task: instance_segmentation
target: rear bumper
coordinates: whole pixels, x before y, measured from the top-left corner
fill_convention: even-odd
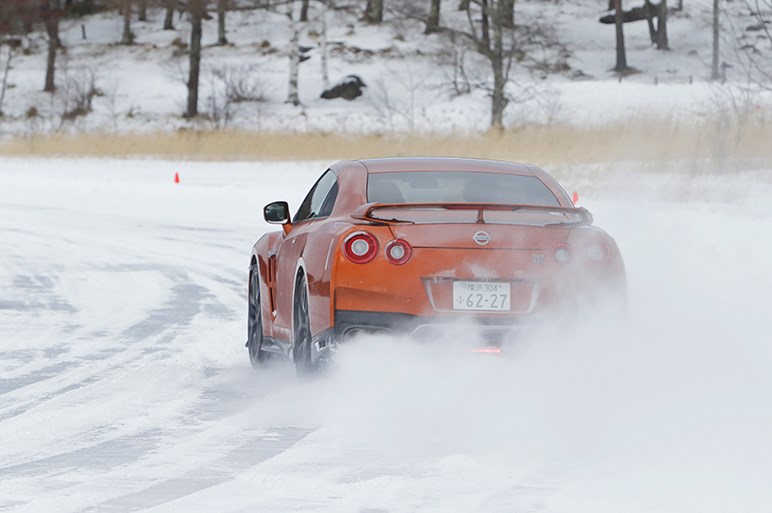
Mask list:
[[[526,321],[507,318],[479,318],[468,316],[427,317],[401,313],[345,310],[337,310],[335,314],[335,338],[339,341],[362,334],[392,334],[424,340],[437,340],[462,334],[472,335],[489,343],[498,343],[506,336],[515,336],[534,328],[539,323],[533,316]]]

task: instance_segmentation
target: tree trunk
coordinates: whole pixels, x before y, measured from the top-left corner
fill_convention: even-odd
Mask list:
[[[324,3],[322,9],[322,22],[321,45],[321,69],[323,85],[323,90],[327,90],[330,86],[328,68],[328,46],[327,23],[327,17],[328,3]]]
[[[165,3],[166,9],[164,21],[163,30],[174,30],[173,18],[177,0],[166,0]]]
[[[226,15],[228,8],[228,0],[218,0],[217,4],[218,26],[218,39],[217,44],[221,46],[229,44],[226,35]]]
[[[650,36],[650,40],[653,45],[657,42],[657,34],[654,26],[653,19],[653,11],[654,7],[650,2],[650,0],[645,0],[644,8]]]
[[[290,20],[292,33],[289,50],[290,52],[290,69],[288,85],[288,96],[286,102],[296,106],[300,105],[298,86],[299,78],[299,66],[300,62],[299,41],[299,35],[300,29],[299,24],[295,19],[293,14],[294,0],[291,0],[288,9],[288,16]]]
[[[44,92],[53,92],[56,90],[55,79],[55,70],[57,49],[60,47],[59,32],[60,4],[60,0],[46,0],[44,11],[44,23],[48,38],[48,47],[47,62]]]
[[[667,30],[667,0],[660,0],[659,7],[657,27],[657,50],[669,50]]]
[[[129,45],[133,44],[134,39],[134,35],[131,31],[131,20],[132,4],[132,0],[123,0],[122,8],[123,10],[123,33],[121,41],[121,44],[125,45]]]
[[[616,29],[616,65],[614,70],[618,72],[624,72],[629,69],[627,64],[623,28],[623,21],[622,0],[614,0],[615,10],[615,17],[616,21],[615,25]]]
[[[308,21],[308,17],[309,5],[310,1],[308,0],[302,0],[301,6],[300,17],[300,22],[306,22]]]
[[[490,38],[489,21],[489,17],[488,0],[481,0],[482,22],[481,21],[482,27],[481,26],[482,33],[481,38],[483,46],[486,48],[490,48]]]
[[[189,0],[188,5],[188,9],[191,20],[191,35],[189,65],[188,93],[186,117],[191,118],[198,116],[198,100],[200,69],[202,29],[203,5],[204,0]]]
[[[502,19],[501,23],[504,28],[514,28],[514,18],[515,0],[501,0],[501,13]]]
[[[2,80],[0,83],[0,119],[3,115],[3,107],[8,83],[8,79],[14,55],[15,49],[11,44],[7,45],[8,50],[8,54],[6,62],[3,71],[3,75]],[[2,46],[0,46],[1,51]]]
[[[425,29],[424,34],[430,34],[439,31],[440,15],[440,0],[431,0],[429,14],[427,20]]]
[[[384,0],[367,0],[365,11],[364,21],[371,24],[380,24],[383,20],[383,16]]]
[[[720,79],[719,70],[719,37],[720,33],[719,16],[719,0],[713,0],[713,4],[712,45],[712,57],[711,80],[715,81]]]
[[[459,11],[468,10],[469,8],[469,0],[460,0],[458,8]]]
[[[138,21],[142,22],[146,22],[147,20],[147,0],[138,0]]]
[[[503,115],[508,102],[505,94],[505,90],[507,79],[505,75],[504,66],[503,33],[502,25],[503,17],[499,16],[501,14],[500,9],[505,6],[499,3],[499,11],[495,13],[492,24],[493,26],[493,50],[490,54],[490,59],[493,71],[494,80],[491,103],[491,128],[500,131],[504,129]]]

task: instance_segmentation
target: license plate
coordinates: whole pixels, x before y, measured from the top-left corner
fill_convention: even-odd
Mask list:
[[[502,282],[463,281],[453,281],[453,306],[454,310],[480,311],[510,311],[510,282]]]

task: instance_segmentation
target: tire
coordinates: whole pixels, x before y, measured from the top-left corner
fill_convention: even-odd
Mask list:
[[[250,362],[253,368],[257,369],[265,365],[268,360],[270,360],[271,355],[262,349],[263,339],[263,331],[261,311],[260,285],[259,272],[257,266],[251,269],[249,283],[248,314],[248,335],[247,346]]]
[[[308,303],[308,291],[306,277],[301,273],[296,281],[294,306],[293,315],[293,353],[296,369],[298,376],[305,377],[311,376],[317,373],[319,367],[313,362],[312,353],[313,348]]]

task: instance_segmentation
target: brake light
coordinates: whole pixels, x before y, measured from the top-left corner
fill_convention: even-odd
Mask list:
[[[394,265],[403,265],[411,258],[412,252],[412,248],[406,241],[399,239],[390,242],[386,245],[385,252],[387,260]]]
[[[502,352],[500,347],[494,346],[489,346],[487,347],[474,348],[469,351],[475,353],[501,354],[500,353]]]
[[[609,261],[611,252],[609,244],[605,241],[601,239],[596,239],[586,244],[584,249],[586,256],[591,263],[595,265],[604,265]]]
[[[571,259],[571,250],[568,245],[563,243],[559,243],[553,247],[552,252],[553,259],[558,263],[562,265],[568,264]]]
[[[343,247],[343,252],[347,259],[353,263],[362,264],[372,261],[378,252],[378,243],[376,238],[368,232],[356,232],[351,234],[344,240]]]

